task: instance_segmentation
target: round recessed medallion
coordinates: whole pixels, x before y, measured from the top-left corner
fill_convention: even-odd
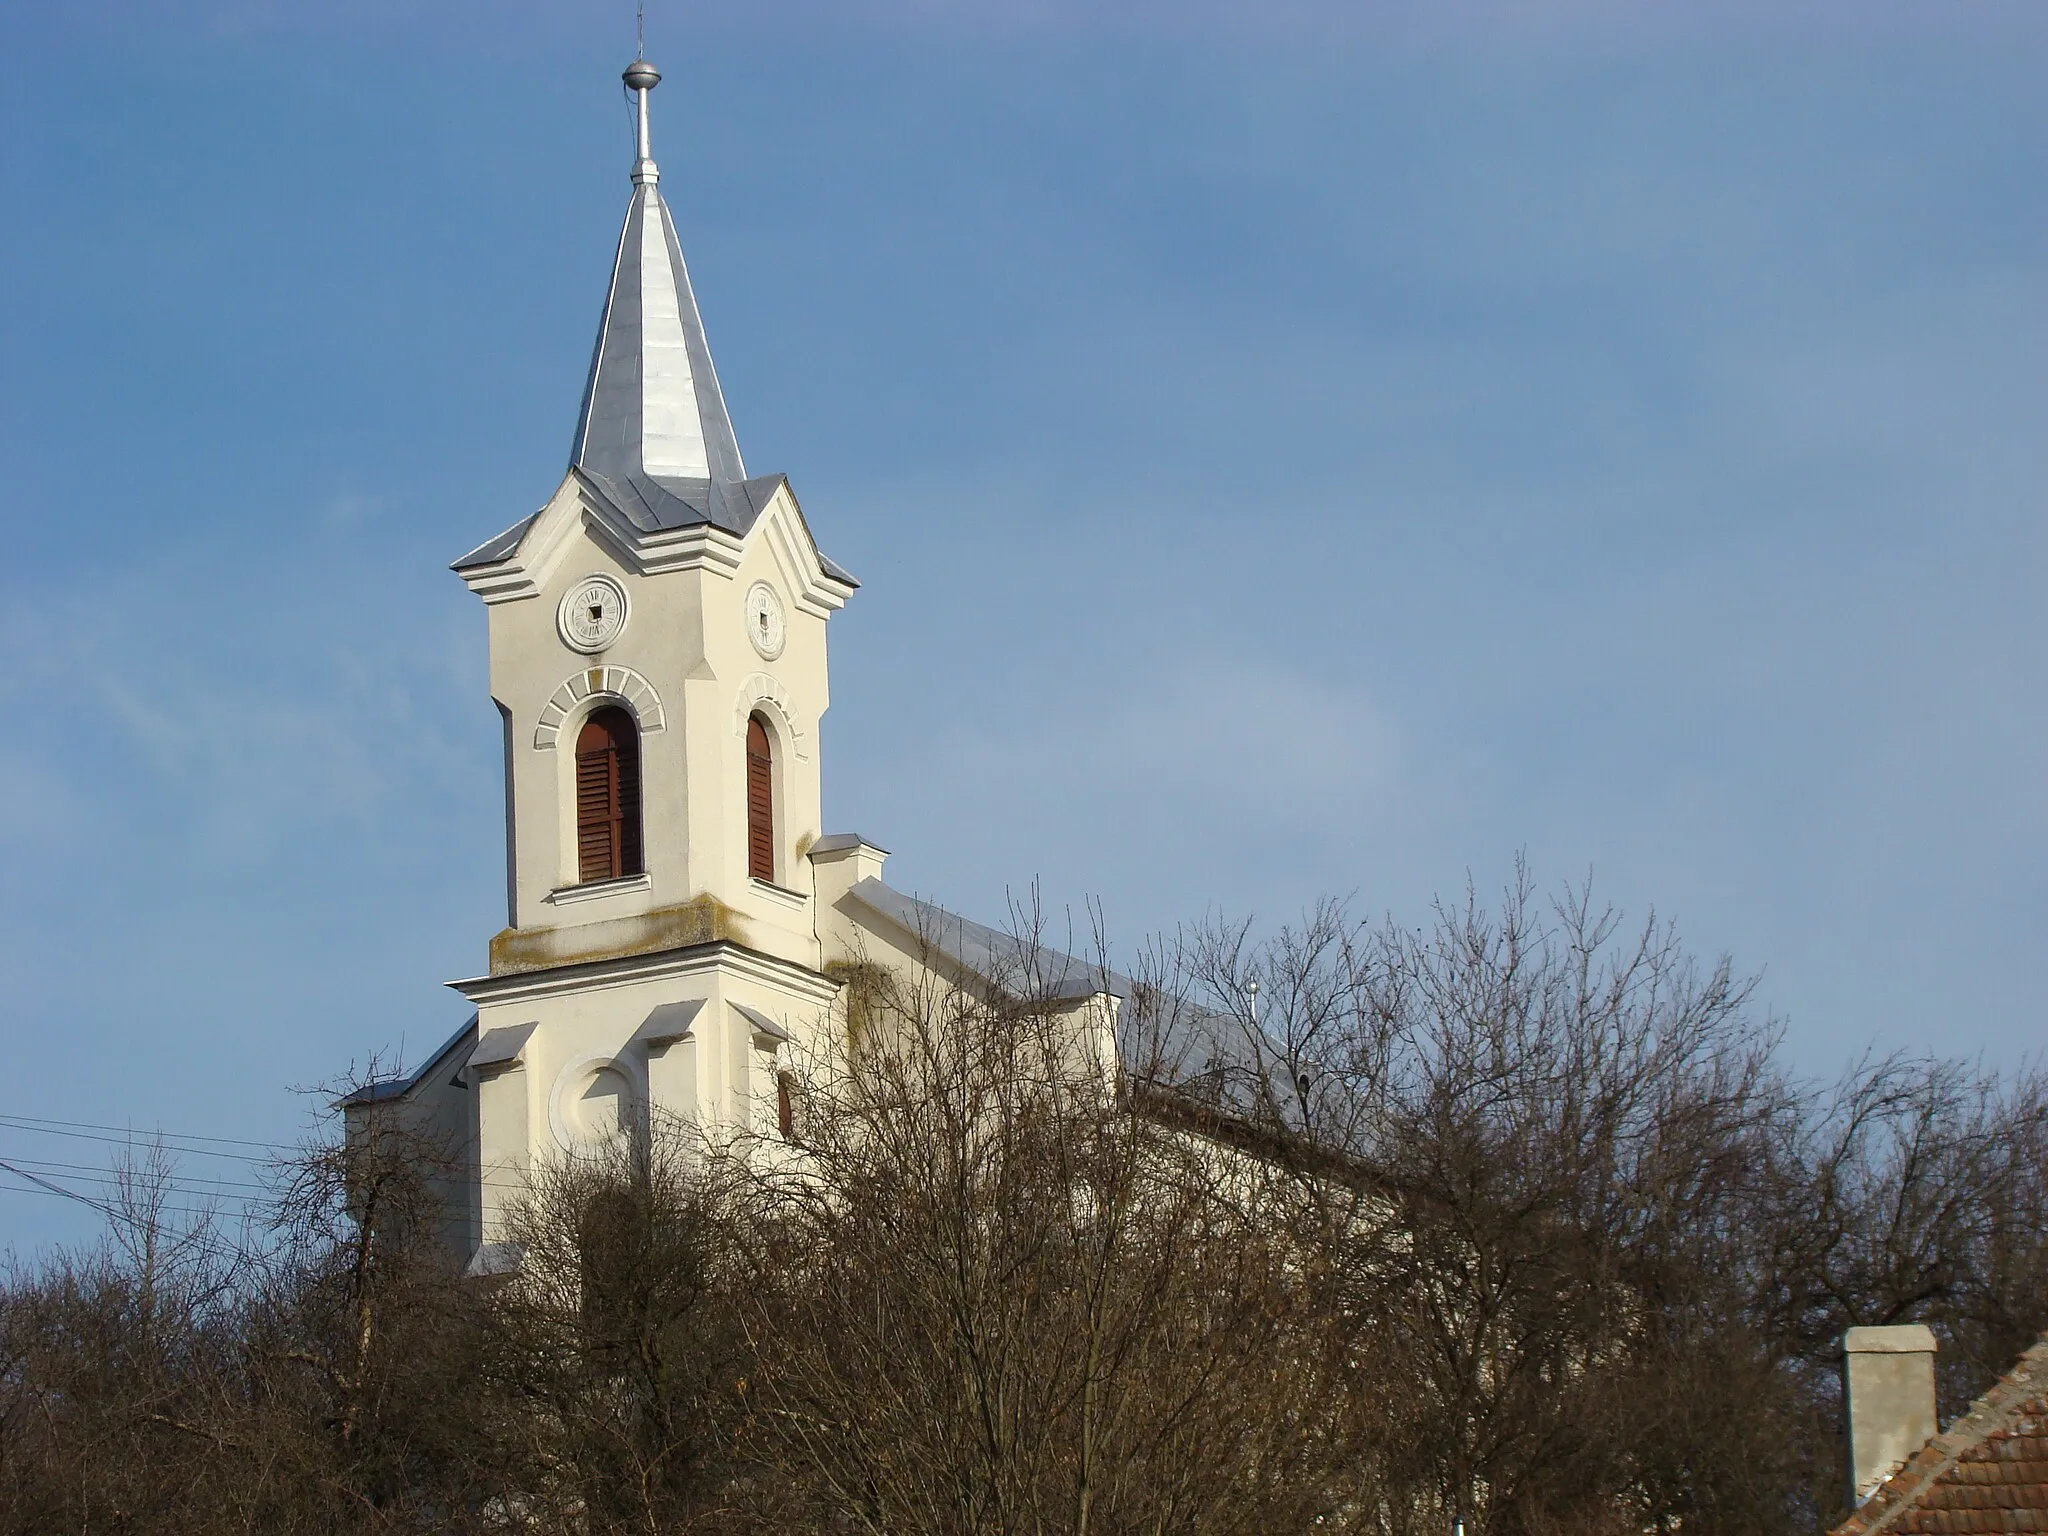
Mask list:
[[[760,656],[768,660],[776,659],[783,652],[786,636],[786,625],[782,603],[775,591],[766,581],[760,581],[751,586],[745,597],[745,616],[749,639]]]
[[[642,1085],[625,1063],[593,1053],[569,1062],[559,1073],[549,1096],[548,1117],[557,1145],[567,1152],[592,1152],[633,1134],[641,1123]]]
[[[558,611],[558,629],[565,643],[577,652],[594,653],[607,649],[618,639],[628,620],[627,594],[619,583],[607,575],[593,574],[579,582],[564,595]]]

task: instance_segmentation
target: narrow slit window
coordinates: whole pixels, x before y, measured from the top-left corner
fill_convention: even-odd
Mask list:
[[[580,729],[575,752],[578,878],[585,883],[626,877],[643,873],[639,735],[633,718],[620,707],[605,707],[594,712]]]
[[[777,1109],[779,1134],[786,1141],[795,1141],[797,1132],[796,1093],[794,1074],[787,1070],[777,1072]]]
[[[775,854],[772,750],[768,732],[758,716],[750,718],[746,735],[748,867],[751,877],[772,882],[775,878]]]

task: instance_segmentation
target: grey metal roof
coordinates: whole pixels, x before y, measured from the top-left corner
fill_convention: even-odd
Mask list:
[[[528,531],[542,513],[537,510],[455,561],[450,568],[456,571],[492,564],[513,554]]]
[[[848,850],[863,846],[869,847],[880,853],[886,854],[889,850],[882,848],[871,839],[857,833],[827,834],[812,844],[810,852],[814,856]]]
[[[1120,999],[1117,1046],[1120,1064],[1134,1078],[1245,1118],[1284,1110],[1292,1097],[1282,1086],[1287,1076],[1279,1047],[1240,1016],[1204,1005],[1038,943],[982,925],[902,893],[873,877],[855,883],[847,893],[855,903],[882,917],[932,951],[999,986],[1061,1000],[1076,1000],[1105,993]]]
[[[719,385],[672,216],[660,194],[658,173],[650,159],[635,164],[633,192],[623,226],[571,450],[570,463],[619,513],[644,534],[708,524],[744,538],[785,479],[781,474],[748,478]],[[452,563],[456,572],[489,565],[513,555],[537,512]],[[854,576],[819,552],[827,576],[856,587]]]
[[[917,941],[971,973],[1010,989],[1032,991],[1052,998],[1076,1000],[1105,993],[1121,997],[1130,995],[1128,979],[1062,952],[974,922],[898,891],[873,877],[856,882],[847,893],[855,901],[887,919]]]
[[[467,1021],[417,1068],[411,1073],[366,1084],[337,1101],[337,1107],[347,1108],[377,1103],[405,1096],[460,1047],[475,1042],[479,1016],[473,1013]]]
[[[778,474],[731,482],[701,478],[657,477],[638,470],[610,475],[580,464],[576,467],[640,532],[651,533],[707,523],[743,537],[786,478]]]
[[[616,480],[636,474],[693,481],[737,482],[747,477],[717,379],[674,225],[654,177],[637,171],[570,456],[575,467]]]

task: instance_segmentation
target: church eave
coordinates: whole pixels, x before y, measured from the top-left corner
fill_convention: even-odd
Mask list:
[[[800,502],[786,476],[778,477],[795,517],[807,540],[811,554],[817,563],[823,583],[837,591],[837,601],[830,605],[836,609],[862,584],[851,573],[826,556],[809,527]]]
[[[712,489],[703,481],[677,488],[660,482],[625,483],[573,467],[558,494],[543,508],[455,562],[451,568],[487,605],[538,596],[564,543],[578,523],[627,569],[640,576],[704,568],[731,575],[739,569],[747,544],[782,504],[800,550],[787,551],[795,606],[820,618],[840,609],[860,583],[819,549],[786,476],[775,473]],[[576,517],[570,518],[568,506],[550,516],[573,487]],[[706,509],[714,505],[729,515],[715,522]],[[707,505],[694,507],[686,494]]]
[[[474,1043],[477,1037],[478,1015],[472,1013],[466,1022],[415,1070],[403,1076],[365,1083],[336,1102],[336,1107],[344,1110],[366,1108],[372,1105],[409,1098],[427,1078],[459,1048]]]
[[[479,1006],[526,1002],[588,990],[593,984],[610,985],[684,977],[722,970],[807,994],[822,1005],[837,996],[840,983],[810,968],[754,948],[738,940],[721,938],[700,943],[583,959],[448,982],[448,986]]]
[[[537,510],[452,563],[450,569],[458,573],[470,570],[487,569],[501,564],[516,552],[526,533],[543,513],[544,508]]]

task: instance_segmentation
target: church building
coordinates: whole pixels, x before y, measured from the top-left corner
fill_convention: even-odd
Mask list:
[[[453,984],[476,1008],[471,1022],[409,1077],[369,1085],[343,1102],[352,1131],[389,1112],[458,1151],[450,1214],[475,1271],[511,1261],[501,1236],[507,1204],[535,1167],[671,1114],[716,1133],[788,1134],[792,1062],[829,1055],[844,966],[943,964],[957,972],[990,975],[1015,942],[912,900],[882,882],[884,851],[860,836],[822,827],[820,722],[829,705],[827,626],[859,584],[824,552],[785,475],[748,473],[721,391],[676,230],[650,150],[648,101],[660,74],[641,60],[623,73],[638,107],[632,187],[565,476],[541,508],[458,559],[452,568],[485,606],[491,693],[503,723],[507,915],[483,974]],[[1120,982],[1073,962],[1052,988],[1105,1043],[1113,1034]]]

